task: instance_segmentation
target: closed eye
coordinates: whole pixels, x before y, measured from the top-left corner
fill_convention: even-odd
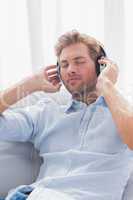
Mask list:
[[[68,63],[63,63],[62,65],[61,63],[61,68],[67,68],[68,67]]]
[[[87,62],[85,61],[75,61],[75,64],[85,64]]]

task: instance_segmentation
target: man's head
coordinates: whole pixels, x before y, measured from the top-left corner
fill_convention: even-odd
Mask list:
[[[82,96],[87,94],[95,89],[96,81],[97,81],[96,64],[97,60],[100,55],[101,51],[101,44],[96,40],[88,35],[82,34],[76,31],[70,31],[72,32],[68,32],[60,37],[55,47],[56,57],[57,55],[59,65],[60,67],[60,75],[63,82],[68,91],[72,93],[73,97],[75,95]]]

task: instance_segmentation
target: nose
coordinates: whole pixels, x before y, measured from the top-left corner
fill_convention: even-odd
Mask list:
[[[75,74],[77,71],[77,67],[73,64],[69,64],[69,65],[67,70],[68,74]]]

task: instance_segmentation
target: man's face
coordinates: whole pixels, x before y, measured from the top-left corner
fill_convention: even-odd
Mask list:
[[[89,92],[93,90],[95,88],[97,77],[95,69],[95,64],[93,60],[91,58],[89,54],[88,49],[86,45],[82,43],[76,43],[78,44],[73,44],[63,49],[60,55],[59,64],[60,62],[60,71],[62,80],[65,86],[68,90],[69,92],[73,94],[75,93],[79,94],[83,93],[82,94],[86,91]]]

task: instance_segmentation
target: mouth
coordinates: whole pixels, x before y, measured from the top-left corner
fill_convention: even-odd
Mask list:
[[[68,82],[68,84],[72,86],[77,85],[77,84],[79,80],[80,79],[70,79]]]
[[[72,77],[67,80],[68,83],[73,83],[78,81],[82,79],[79,77]]]

